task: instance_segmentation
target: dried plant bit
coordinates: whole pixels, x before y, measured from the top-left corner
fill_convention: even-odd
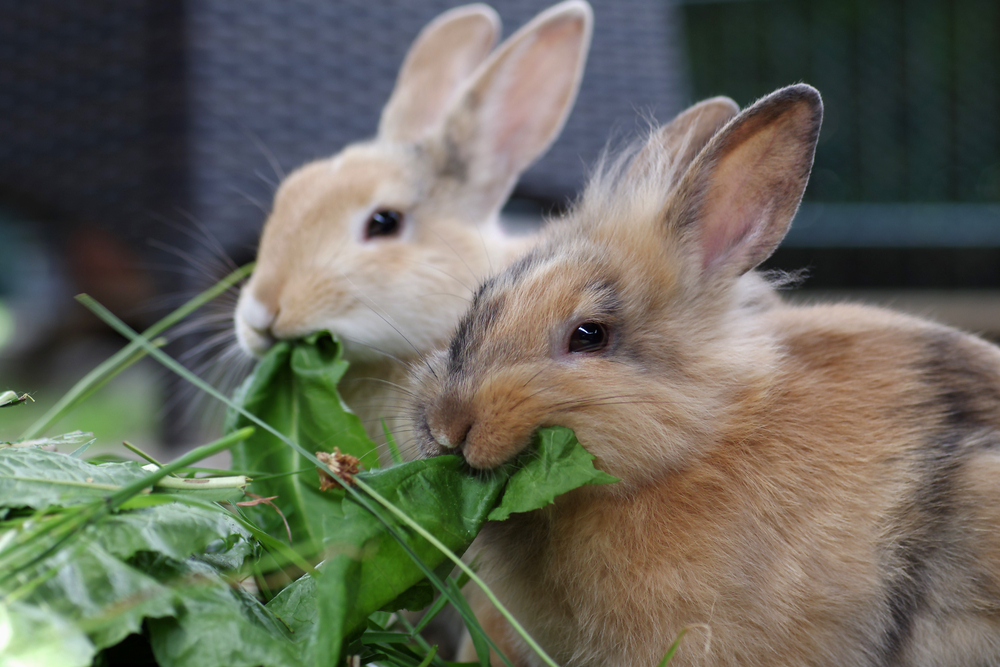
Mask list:
[[[337,477],[349,485],[353,485],[353,476],[359,472],[361,463],[358,458],[349,454],[340,453],[339,447],[335,447],[333,453],[318,451],[315,456],[328,467],[329,471],[318,468],[320,480],[320,490],[325,491],[337,488],[343,488]]]

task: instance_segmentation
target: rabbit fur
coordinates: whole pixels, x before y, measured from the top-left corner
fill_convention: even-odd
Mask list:
[[[557,137],[574,102],[582,75],[592,29],[592,11],[584,0],[568,0],[541,13],[490,54],[500,29],[498,15],[485,4],[469,5],[446,12],[423,29],[408,53],[374,139],[350,145],[336,155],[300,167],[281,184],[262,233],[255,270],[240,295],[233,320],[241,348],[259,357],[277,340],[298,338],[318,330],[330,330],[343,341],[345,357],[352,365],[340,387],[346,403],[358,413],[373,439],[382,439],[381,417],[399,416],[407,363],[446,341],[480,279],[526,248],[531,239],[506,235],[497,215],[518,177]],[[398,226],[386,233],[370,226],[387,210],[400,218]]]
[[[744,282],[785,236],[808,179],[823,112],[819,93],[802,83],[766,96],[728,122],[688,164],[672,159],[657,133],[630,161],[620,160],[600,172],[566,220],[550,224],[534,249],[482,284],[448,347],[414,369],[414,428],[424,456],[459,452],[473,469],[490,470],[522,453],[540,426],[572,427],[599,467],[622,481],[568,492],[543,509],[487,524],[477,541],[480,574],[539,644],[562,666],[657,665],[681,631],[687,631],[670,665],[850,665],[1000,665],[1000,349],[975,337],[922,319],[856,304],[790,306],[765,297],[766,307],[747,309],[745,289],[762,290],[762,281]],[[477,605],[482,624],[516,665],[541,665],[489,605]]]

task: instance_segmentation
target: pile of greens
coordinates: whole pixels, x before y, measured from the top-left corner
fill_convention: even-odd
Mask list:
[[[220,395],[163,353],[154,339],[166,325],[138,335],[91,301],[89,306],[133,342],[72,390],[60,409],[75,405],[127,365],[147,353],[230,406],[225,436],[167,465],[85,461],[86,443],[71,455],[46,450],[59,439],[0,444],[0,627],[0,667],[23,665],[69,666],[128,664],[171,666],[337,665],[347,656],[359,656],[362,664],[446,666],[418,632],[449,601],[469,626],[481,663],[488,663],[489,643],[458,590],[474,575],[459,559],[485,522],[545,506],[558,495],[581,485],[616,481],[593,468],[592,459],[566,428],[543,429],[531,454],[511,469],[488,475],[473,475],[456,455],[378,467],[374,447],[357,418],[342,403],[335,389],[347,367],[336,341],[326,333],[273,347],[232,400]],[[338,477],[315,454],[337,450],[362,461],[361,473]],[[215,471],[194,467],[202,458],[232,447],[233,470]],[[394,611],[432,605],[415,628]],[[340,482],[321,492],[320,470]]]

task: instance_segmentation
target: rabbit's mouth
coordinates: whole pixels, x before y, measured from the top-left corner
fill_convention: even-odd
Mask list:
[[[269,329],[275,317],[261,303],[245,292],[241,293],[234,319],[237,338],[240,348],[257,359],[261,358],[274,344],[276,340]]]

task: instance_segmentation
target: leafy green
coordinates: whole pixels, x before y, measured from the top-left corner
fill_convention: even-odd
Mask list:
[[[40,438],[15,442],[0,441],[0,449],[14,446],[19,447],[43,447],[55,450],[55,449],[69,445],[73,445],[79,449],[89,447],[96,439],[92,433],[78,430],[72,432],[52,437]]]
[[[316,334],[299,343],[279,342],[271,349],[237,393],[235,402],[309,450],[332,452],[335,445],[342,452],[354,455],[368,468],[377,466],[377,454],[358,417],[349,411],[340,399],[335,387],[347,369],[347,362],[342,360],[340,346],[327,334]],[[319,490],[318,477],[311,462],[262,428],[252,437],[233,449],[233,467],[240,470],[257,471],[268,476],[288,474],[253,483],[249,490],[264,497],[280,496],[282,510],[291,530],[293,543],[303,549],[323,543],[324,533],[315,519],[330,511],[330,502]],[[266,505],[247,509],[248,517],[280,540],[285,530],[280,516]],[[227,432],[250,424],[244,416],[232,411],[227,420]],[[304,474],[294,474],[304,469],[311,471]]]
[[[318,480],[310,468],[309,473],[289,474],[250,484],[254,494],[278,497],[273,501],[290,522],[294,544],[324,561],[317,578],[304,578],[292,584],[267,605],[289,626],[310,634],[317,622],[323,629],[320,648],[307,639],[313,653],[331,656],[341,640],[355,637],[364,629],[368,615],[380,609],[417,608],[428,603],[433,592],[415,558],[429,568],[451,567],[443,552],[387,513],[375,514],[342,489],[320,492]],[[516,512],[528,512],[551,503],[556,496],[585,484],[605,484],[617,479],[593,468],[592,459],[568,429],[557,427],[541,430],[536,444],[510,469],[472,474],[460,456],[441,456],[358,473],[357,480],[402,511],[452,551],[461,555],[488,519],[501,520]],[[346,368],[335,341],[325,333],[297,343],[280,343],[266,355],[238,395],[243,407],[309,449],[336,447],[375,464],[374,449],[356,418],[346,410],[336,393],[336,384]],[[234,450],[234,467],[273,475],[300,471],[310,463],[296,451],[261,429]],[[259,506],[253,515],[276,538],[285,532],[275,511]],[[232,412],[229,428],[238,428],[248,421]],[[326,437],[334,428],[351,435],[345,440]]]
[[[161,667],[278,667],[301,664],[300,651],[282,623],[252,596],[239,587],[231,587],[214,568],[197,561],[178,561],[156,554],[146,559],[142,566],[178,595],[182,607],[176,615],[148,620],[153,652]]]
[[[551,427],[540,430],[536,439],[536,446],[521,456],[518,469],[510,478],[501,503],[487,516],[490,520],[503,521],[513,513],[533,511],[552,503],[557,496],[584,485],[615,483],[619,479],[593,467],[594,457],[582,447],[571,429],[560,427]]]
[[[49,610],[21,603],[6,604],[0,599],[0,667],[86,667],[91,664],[96,649],[81,629],[70,621]]]
[[[0,523],[0,554],[8,574],[0,579],[0,603],[5,611],[17,610],[18,622],[7,623],[7,647],[0,650],[0,660],[28,660],[51,633],[63,633],[68,638],[63,643],[51,642],[42,664],[89,664],[97,650],[114,645],[141,628],[145,620],[176,616],[190,605],[189,590],[171,587],[139,565],[148,553],[185,563],[193,555],[205,560],[203,567],[216,571],[208,563],[236,569],[253,550],[249,532],[219,506],[178,502],[178,496],[147,495],[129,511],[110,512],[111,499],[125,487],[140,485],[151,476],[134,463],[94,465],[62,454],[31,448],[0,449],[0,502],[16,510]],[[65,652],[59,647],[73,640]]]
[[[68,456],[30,447],[12,447],[0,449],[0,507],[32,507],[38,509],[54,506],[65,506],[105,496],[110,491],[145,477],[147,473],[135,462],[96,465]]]

